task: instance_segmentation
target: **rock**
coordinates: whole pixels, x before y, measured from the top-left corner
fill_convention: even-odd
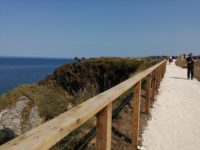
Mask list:
[[[15,136],[14,132],[10,129],[8,128],[4,128],[6,129],[0,129],[0,145],[5,143],[10,140],[14,138]]]
[[[67,107],[68,110],[72,108],[73,107],[71,102],[70,104],[69,102],[69,105]]]
[[[7,128],[8,128],[12,129],[15,133],[16,135],[20,135],[22,133],[21,130],[21,123],[22,117],[21,115],[23,110],[26,106],[27,104],[30,100],[24,96],[20,97],[18,102],[16,102],[15,106],[12,108],[5,110],[4,110],[0,112],[4,112],[1,118],[0,127],[2,129],[6,127]]]
[[[15,105],[12,107],[8,109],[2,110],[0,113],[0,129],[10,128],[15,134],[16,135],[20,135],[33,128],[41,124],[42,122],[42,120],[40,116],[39,115],[38,107],[36,105],[32,106],[31,104],[31,100],[25,96],[20,96],[22,97],[19,97]],[[24,117],[24,110],[26,114]]]
[[[27,119],[23,122],[22,127],[22,129],[24,133],[31,129],[36,127],[42,123],[43,122],[45,121],[39,116],[39,111],[37,106],[35,105],[31,108],[30,113]]]

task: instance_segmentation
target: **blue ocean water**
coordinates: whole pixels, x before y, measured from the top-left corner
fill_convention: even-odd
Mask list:
[[[71,59],[57,59],[37,58],[22,58],[0,57],[0,94],[1,94],[21,84],[34,83],[39,81],[43,79],[48,75],[52,74],[55,69],[56,68],[64,64],[71,63],[75,60]]]

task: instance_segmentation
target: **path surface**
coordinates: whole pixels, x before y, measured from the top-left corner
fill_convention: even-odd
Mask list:
[[[151,111],[152,117],[148,122],[148,125],[145,130],[142,136],[142,145],[141,150],[200,150],[200,82],[195,79],[193,80],[186,80],[186,70],[178,67],[174,63],[167,66],[167,71],[159,89],[159,93]]]

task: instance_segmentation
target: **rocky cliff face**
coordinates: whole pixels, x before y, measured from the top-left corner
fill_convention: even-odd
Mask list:
[[[27,131],[56,116],[66,111],[91,97],[112,87],[128,78],[130,75],[135,73],[139,70],[143,70],[148,67],[153,65],[158,62],[150,59],[108,58],[99,58],[101,59],[88,60],[71,64],[64,65],[56,69],[53,74],[49,76],[45,79],[36,84],[24,85],[18,87],[0,96],[0,129],[11,129],[16,135],[20,135]]]
[[[12,129],[15,133],[16,135],[20,135],[29,130],[37,126],[43,122],[41,117],[39,115],[38,106],[36,105],[31,106],[30,99],[29,99],[25,96],[20,96],[15,105],[9,108],[5,109],[0,112],[0,129],[7,128],[8,128]]]
[[[60,87],[51,87],[42,85],[34,84],[28,85],[22,85],[0,96],[0,139],[0,143],[2,143],[1,141],[5,141],[5,137],[9,139],[11,131],[17,136],[22,134],[31,129],[43,123],[48,120],[53,118],[63,112],[66,111],[72,107],[70,102],[70,98],[66,91],[65,91]]]

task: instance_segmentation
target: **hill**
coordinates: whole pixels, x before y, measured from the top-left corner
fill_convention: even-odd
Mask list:
[[[0,96],[0,128],[2,133],[3,130],[8,128],[16,134],[14,135],[20,135],[27,131],[64,112],[88,99],[118,84],[136,73],[145,69],[157,63],[160,60],[156,60],[148,58],[137,59],[129,58],[99,58],[97,59],[87,60],[70,64],[63,65],[55,70],[52,75],[48,76],[45,80],[40,81],[39,83],[24,85],[19,86]],[[86,127],[90,128],[90,124]]]

